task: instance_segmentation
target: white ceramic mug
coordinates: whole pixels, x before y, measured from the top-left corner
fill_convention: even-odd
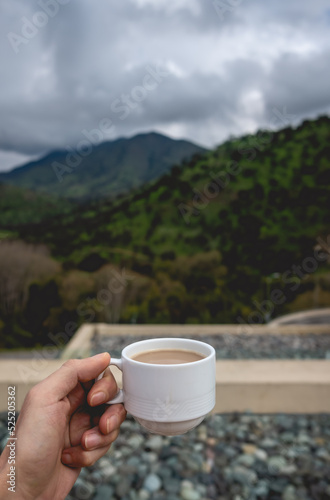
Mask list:
[[[153,433],[165,435],[176,435],[184,433],[198,425],[215,406],[215,349],[207,343],[188,339],[176,338],[158,338],[137,342],[129,345],[123,349],[121,359],[111,359],[110,365],[116,365],[123,373],[123,387],[114,399],[110,400],[107,404],[123,403],[127,411],[144,427]],[[155,349],[181,349],[193,351],[201,354],[204,358],[197,361],[179,364],[150,364],[134,360],[131,358],[139,353]],[[97,379],[98,380],[103,376],[104,371]]]

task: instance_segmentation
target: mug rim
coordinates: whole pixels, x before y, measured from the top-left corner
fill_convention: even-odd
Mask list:
[[[197,364],[207,363],[211,357],[215,356],[215,349],[211,345],[206,342],[196,340],[187,338],[173,337],[159,337],[155,338],[147,339],[134,342],[128,345],[123,349],[121,354],[121,358],[129,362],[139,366],[150,367],[160,367],[169,369],[175,367],[189,366]],[[160,364],[162,363],[146,363],[139,361],[133,359],[126,354],[126,351],[130,349],[133,346],[141,344],[146,344],[152,341],[159,341],[182,341],[192,343],[196,345],[200,345],[207,346],[210,352],[203,358],[199,360],[186,363]],[[199,350],[196,350],[197,353],[202,354]],[[192,350],[191,348],[186,350]]]

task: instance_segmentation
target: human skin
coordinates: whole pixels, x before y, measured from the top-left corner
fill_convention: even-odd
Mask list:
[[[120,425],[126,419],[126,412],[122,404],[106,405],[104,403],[115,396],[118,390],[117,384],[110,370],[106,370],[105,376],[94,384],[94,379],[110,364],[110,354],[105,353],[81,360],[70,360],[63,364],[61,368],[32,388],[25,398],[16,426],[16,455],[15,460],[16,482],[15,493],[8,491],[9,484],[7,484],[9,469],[8,459],[9,447],[5,448],[0,458],[0,499],[5,500],[9,499],[22,500],[64,500],[78,477],[81,468],[92,465],[108,451],[112,442],[118,437]]]

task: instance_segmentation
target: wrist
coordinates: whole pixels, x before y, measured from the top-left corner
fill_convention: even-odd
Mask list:
[[[0,500],[26,500],[26,498],[22,491],[19,490],[17,482],[17,469],[16,464],[10,464],[8,457],[7,449],[6,447],[0,457]]]
[[[8,489],[10,486],[10,484],[6,482],[9,480],[9,476],[6,475],[10,473],[10,468],[8,463],[6,454],[5,449],[0,457],[0,496],[1,500],[6,500],[11,498],[10,495],[12,494]]]

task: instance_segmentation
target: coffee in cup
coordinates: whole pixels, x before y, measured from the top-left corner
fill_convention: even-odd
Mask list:
[[[131,357],[131,359],[144,363],[153,364],[179,364],[195,362],[205,358],[205,356],[197,352],[183,349],[153,349],[141,352]]]

